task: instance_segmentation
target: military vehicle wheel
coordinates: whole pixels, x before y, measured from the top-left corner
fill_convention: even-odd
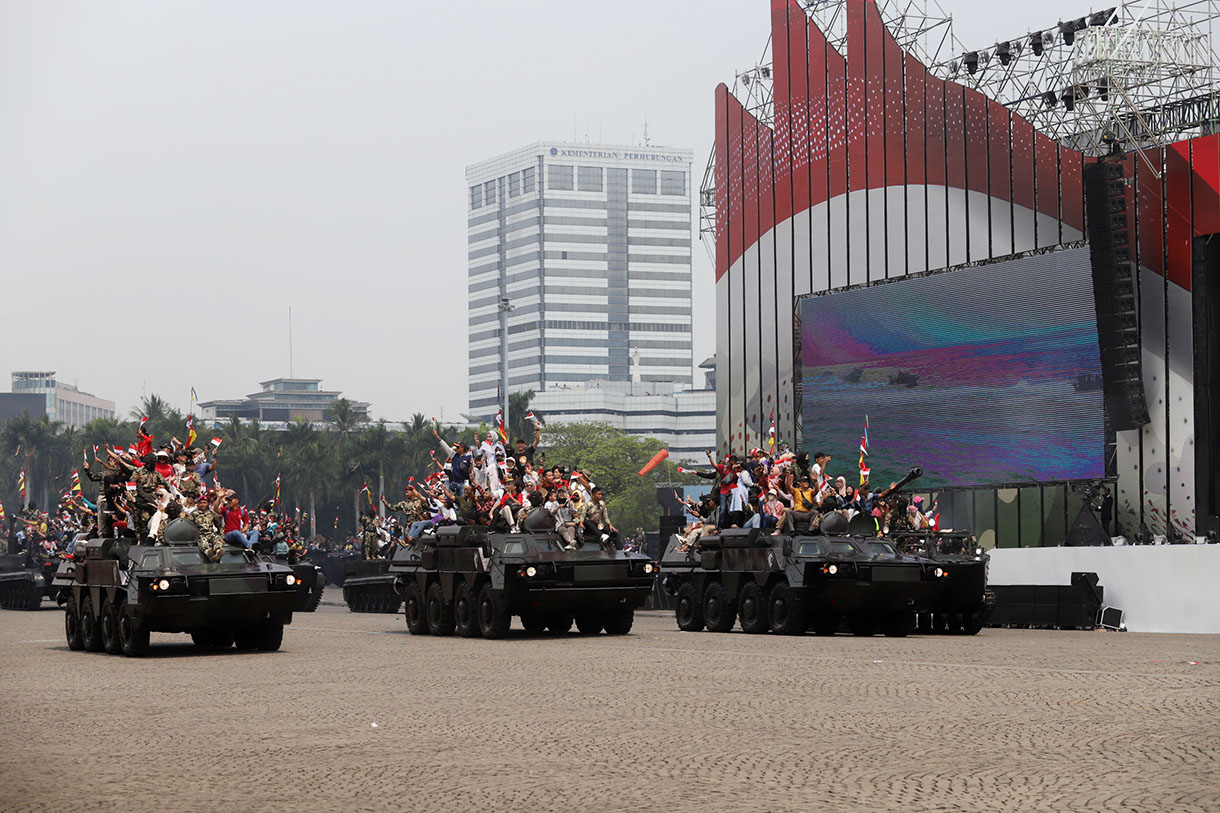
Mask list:
[[[281,648],[284,626],[281,622],[267,622],[259,632],[257,638],[257,648],[262,651],[277,651]]]
[[[839,617],[832,612],[823,612],[814,617],[812,624],[812,628],[815,635],[822,636],[832,636],[837,633]]]
[[[709,631],[720,632],[728,632],[733,628],[736,618],[736,611],[735,602],[727,596],[723,584],[714,581],[708,584],[705,590],[703,598],[703,613],[706,626]]]
[[[536,610],[527,610],[520,614],[521,623],[526,632],[532,634],[542,634],[547,629],[547,619],[542,613]]]
[[[618,607],[609,611],[603,616],[604,626],[607,635],[624,635],[629,633],[632,627],[634,615],[634,610],[627,607]]]
[[[693,584],[685,581],[678,590],[675,611],[676,620],[680,629],[684,631],[700,631],[704,627],[702,602]]]
[[[772,588],[769,598],[769,616],[771,629],[779,634],[794,635],[804,634],[806,617],[802,607],[795,599],[793,590],[785,580],[781,580]]]
[[[906,637],[914,628],[915,620],[914,613],[907,611],[898,611],[887,616],[883,621],[881,628],[885,636],[890,637]]]
[[[146,654],[149,647],[150,634],[146,629],[137,631],[126,600],[120,602],[118,614],[118,627],[122,653],[128,657],[138,657]]]
[[[567,634],[571,629],[574,622],[574,616],[572,613],[558,612],[547,615],[547,627],[552,634]]]
[[[117,617],[109,600],[104,600],[98,620],[100,627],[102,643],[105,651],[110,654],[121,654],[121,644],[118,638],[117,623]]]
[[[484,638],[495,639],[504,637],[508,631],[511,620],[507,607],[503,599],[494,589],[490,583],[485,583],[480,591],[477,604],[477,616],[480,629]]]
[[[259,636],[261,630],[257,628],[244,627],[234,632],[236,648],[240,651],[249,651],[254,649],[258,646]]]
[[[413,580],[407,586],[405,593],[405,601],[404,614],[408,631],[414,635],[425,635],[430,633],[426,618],[424,597],[417,581]]]
[[[963,633],[967,635],[976,635],[988,621],[994,609],[995,601],[994,591],[985,590],[981,607],[970,613],[964,614],[964,626]]]
[[[916,632],[920,634],[930,634],[933,630],[933,618],[930,612],[917,614],[916,628]]]
[[[593,611],[577,612],[574,617],[576,626],[580,634],[585,635],[594,635],[600,633],[603,627],[603,618],[600,612]]]
[[[455,589],[454,604],[455,629],[461,637],[478,637],[481,633],[477,616],[476,602],[470,587],[466,582],[462,580]]]
[[[876,618],[871,613],[865,612],[857,612],[848,617],[848,625],[850,630],[853,635],[861,637],[870,637],[876,634],[878,626]]]
[[[962,622],[960,613],[948,613],[946,616],[946,629],[949,634],[960,634],[962,631]]]
[[[454,608],[452,604],[445,601],[442,587],[439,582],[434,582],[428,586],[426,593],[426,617],[429,628],[433,634],[442,636],[454,634],[455,625]]]
[[[738,612],[743,632],[754,634],[767,632],[769,628],[769,617],[766,611],[767,603],[766,596],[762,588],[755,582],[751,581],[742,588],[739,600],[739,608]]]
[[[85,651],[102,651],[102,644],[100,624],[94,610],[91,596],[86,595],[82,601],[81,628]]]
[[[79,620],[77,615],[74,601],[69,601],[65,606],[65,633],[68,646],[70,650],[77,651],[84,649],[84,642]]]

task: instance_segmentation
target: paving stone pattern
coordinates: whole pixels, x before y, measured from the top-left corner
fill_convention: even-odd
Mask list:
[[[669,614],[640,613],[630,637],[514,636],[502,641],[410,637],[400,615],[353,614],[332,605],[295,617],[280,653],[197,653],[186,636],[154,635],[151,657],[138,660],[66,650],[61,615],[46,603],[42,612],[0,612],[0,760],[0,808],[18,810],[467,810],[576,811],[593,810],[1220,811],[1220,637],[984,629],[978,637],[863,639],[680,633]]]

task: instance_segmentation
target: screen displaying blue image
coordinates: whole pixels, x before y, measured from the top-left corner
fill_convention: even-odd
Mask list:
[[[867,415],[872,483],[884,486],[917,465],[925,471],[918,487],[980,486],[1098,478],[1104,474],[1104,412],[1100,360],[1088,248],[1081,248],[807,298],[799,302],[802,448],[812,454],[820,450],[832,455],[831,474],[852,476]]]

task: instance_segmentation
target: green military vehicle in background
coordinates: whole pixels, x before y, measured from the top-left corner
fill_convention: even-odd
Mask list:
[[[199,647],[277,650],[281,645],[284,624],[289,624],[298,599],[295,574],[289,566],[261,560],[252,552],[238,547],[227,547],[219,563],[206,562],[198,546],[198,531],[190,522],[180,519],[171,521],[165,531],[166,544],[158,546],[129,545],[124,539],[98,539],[77,543],[75,560],[65,560],[53,579],[58,602],[65,612],[65,634],[70,650],[104,651],[134,657],[147,653],[151,632],[189,633]]]
[[[59,561],[58,557],[45,556],[32,551],[23,554],[0,555],[0,608],[16,610],[35,610],[40,608],[44,597],[55,595],[52,584]]]

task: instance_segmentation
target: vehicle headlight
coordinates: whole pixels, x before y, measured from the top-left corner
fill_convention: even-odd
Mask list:
[[[942,577],[946,573],[943,569],[938,567],[934,571],[934,576],[938,578]]]
[[[647,574],[652,574],[655,569],[652,563],[646,563],[643,567],[643,572]]]
[[[532,566],[527,567],[525,572],[528,577],[533,577],[537,575],[537,568]]]
[[[292,586],[296,584],[297,580],[295,576],[290,574],[286,578],[286,582],[288,586]]]
[[[157,582],[157,586],[160,590],[164,591],[169,589],[170,583],[168,579],[163,578]]]
[[[834,564],[830,564],[827,568],[827,572],[831,575],[835,575],[838,571],[838,567]]]
[[[980,556],[983,554],[983,550],[981,547],[977,547],[975,553]]]

